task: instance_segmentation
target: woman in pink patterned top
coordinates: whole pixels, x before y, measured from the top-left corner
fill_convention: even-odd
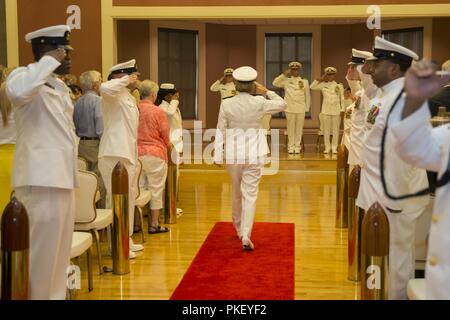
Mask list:
[[[147,80],[142,83],[140,88],[141,94],[141,101],[139,105],[140,115],[138,134],[138,148],[139,158],[142,162],[143,172],[141,176],[141,186],[147,185],[152,194],[151,205],[151,214],[149,218],[149,227],[148,232],[151,234],[164,233],[170,230],[159,225],[159,218],[163,204],[162,198],[166,180],[168,166],[167,149],[170,143],[169,132],[170,131],[167,117],[164,111],[154,105],[157,95],[159,89],[157,84],[152,81]]]

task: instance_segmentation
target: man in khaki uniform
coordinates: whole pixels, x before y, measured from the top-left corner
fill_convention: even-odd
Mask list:
[[[300,78],[300,69],[303,65],[299,62],[291,62],[287,70],[273,81],[274,86],[285,90],[285,101],[288,107],[286,111],[288,138],[288,154],[301,153],[301,145],[305,118],[305,114],[310,111],[311,100],[309,84],[309,80]]]
[[[220,92],[222,100],[230,98],[236,95],[237,94],[236,89],[234,82],[233,74],[234,70],[232,68],[228,68],[224,70],[224,76],[213,84],[210,89],[213,92]]]

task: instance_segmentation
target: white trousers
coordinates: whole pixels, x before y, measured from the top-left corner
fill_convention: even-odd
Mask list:
[[[339,140],[339,133],[341,122],[341,116],[339,115],[323,115],[324,135],[325,150],[329,152],[330,151],[332,150],[333,152],[337,151],[338,144]],[[332,139],[332,143],[330,146],[330,138],[331,134],[333,136]]]
[[[305,118],[305,113],[286,113],[287,124],[288,138],[288,148],[292,149],[293,148],[297,148],[295,149],[301,148],[301,144],[303,133]]]
[[[140,158],[141,162],[142,162],[143,172],[141,175],[140,184],[141,187],[147,187],[150,191],[152,195],[150,205],[152,210],[157,210],[163,208],[163,193],[167,176],[168,167],[167,163],[163,160],[157,157],[149,156],[144,156]]]
[[[134,226],[134,213],[137,190],[136,189],[136,183],[135,179],[136,173],[136,166],[131,163],[128,159],[117,157],[103,157],[99,159],[99,170],[102,176],[104,183],[106,191],[106,209],[112,209],[112,174],[115,167],[120,160],[125,167],[128,173],[129,191],[129,196],[128,200],[129,204],[129,230],[130,238],[133,234]]]
[[[18,200],[23,203],[27,211],[29,219],[30,233],[30,299],[35,300],[65,300],[66,296],[68,275],[67,270],[70,264],[70,257],[75,218],[75,205],[74,190],[54,188],[38,187],[20,187],[15,190],[15,194]]]
[[[235,164],[233,165],[227,165],[227,169],[232,181],[232,217],[234,226],[238,234],[244,238],[242,239],[250,239],[253,226],[259,185],[261,178],[263,165],[259,164],[247,164],[241,165]]]
[[[389,266],[389,300],[407,300],[407,286],[409,280],[414,279],[415,273],[415,244],[416,224],[419,218],[424,212],[425,208],[421,208],[411,210],[407,212],[397,213],[391,213],[386,210],[390,225],[390,243]]]

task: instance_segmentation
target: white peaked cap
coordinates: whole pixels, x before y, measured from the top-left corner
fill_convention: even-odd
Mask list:
[[[58,26],[53,26],[40,29],[26,34],[25,38],[26,42],[34,44],[48,45],[52,45],[62,47],[66,49],[73,50],[73,48],[69,45],[71,28],[66,25],[56,25]]]
[[[136,60],[134,59],[131,60],[114,66],[110,69],[110,74],[119,73],[125,73],[129,74],[136,73],[137,71],[136,64]]]
[[[413,51],[395,43],[389,41],[378,36],[375,39],[375,44],[374,48],[373,57],[366,60],[372,60],[383,59],[381,58],[403,61],[408,62],[412,62],[412,60],[418,60],[419,56]]]
[[[175,85],[170,83],[163,83],[162,85],[161,83],[160,89],[167,90],[175,90]]]
[[[358,50],[356,49],[352,49],[352,56],[351,61],[349,64],[349,65],[356,64],[363,64],[365,61],[366,60],[373,57],[373,55],[371,52]]]
[[[44,37],[54,38],[65,37],[66,33],[67,32],[71,33],[71,30],[69,26],[65,25],[56,25],[58,26],[53,26],[40,29],[26,34],[25,38],[26,42],[31,43],[33,39]]]
[[[233,76],[237,81],[244,82],[251,82],[256,80],[258,75],[257,71],[253,68],[248,66],[244,66],[237,69],[233,72]]]

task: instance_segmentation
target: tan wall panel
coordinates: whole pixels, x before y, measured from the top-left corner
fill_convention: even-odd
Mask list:
[[[236,68],[247,65],[256,68],[256,26],[228,26],[224,25],[206,24],[206,81],[207,85],[206,100],[207,104],[206,123],[207,128],[216,128],[221,101],[219,93],[210,92],[209,88],[212,83],[222,77],[224,69],[228,67]]]
[[[142,80],[150,78],[150,22],[146,20],[121,20],[117,22],[117,39],[118,63],[125,62],[132,59],[136,59],[138,67]]]
[[[71,43],[75,50],[72,54],[73,66],[72,73],[78,75],[85,71],[93,69],[101,71],[102,67],[101,40],[101,6],[100,1],[84,0],[51,0],[41,1],[17,0],[18,10],[19,34],[19,52],[20,64],[24,65],[28,64],[34,60],[32,56],[31,47],[24,39],[25,34],[40,28],[58,24],[65,24],[69,15],[66,12],[69,5],[78,5],[81,9],[81,30],[73,30],[71,37]]]
[[[361,50],[371,51],[373,46],[373,33],[367,29],[365,25],[359,24],[352,25],[322,25],[322,63],[323,69],[329,66],[337,67],[338,71],[336,81],[344,84],[344,86],[348,86],[347,82],[345,79],[347,69],[351,54],[351,49],[354,48]]]
[[[433,59],[434,59],[441,63],[445,61],[450,59],[450,43],[449,39],[450,31],[450,18],[437,18],[433,20],[433,37],[432,35]]]

